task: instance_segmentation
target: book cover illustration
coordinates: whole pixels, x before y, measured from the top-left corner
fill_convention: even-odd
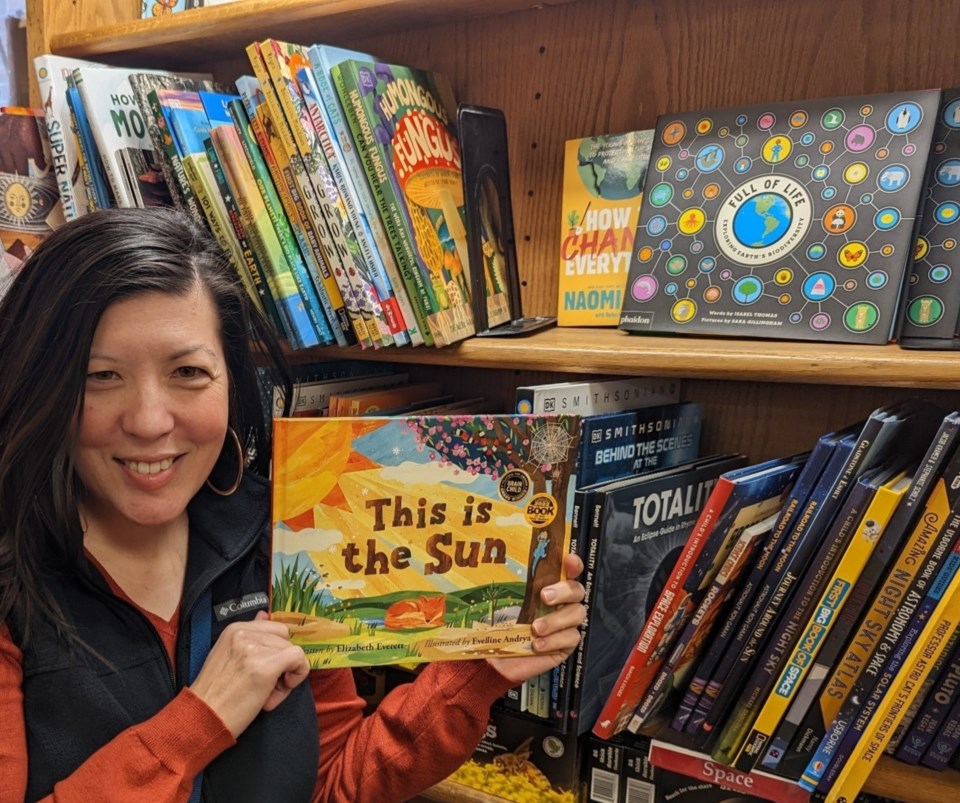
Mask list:
[[[929,178],[913,263],[907,289],[907,300],[900,338],[900,344],[906,347],[947,349],[959,347],[957,311],[960,304],[960,264],[956,251],[958,232],[955,225],[960,217],[960,103],[960,88],[944,90],[942,104],[938,115],[930,159]]]
[[[83,66],[74,70],[74,76],[111,188],[119,206],[136,207],[172,205],[172,199],[161,169],[161,156],[155,153],[153,144],[129,81],[130,70],[123,68]]]
[[[7,286],[42,239],[65,221],[42,110],[19,107],[0,107],[0,139],[4,144],[0,157],[0,297],[4,296]]]
[[[619,321],[623,292],[629,267],[645,179],[653,142],[653,129],[625,133],[601,135],[568,140],[564,149],[559,281],[558,326],[616,326]]]
[[[913,253],[915,230],[940,92],[932,90],[663,115],[659,118],[619,327],[632,332],[665,332],[883,344],[894,335],[901,313],[901,293]]]
[[[439,346],[467,338],[475,332],[472,312],[460,150],[454,127],[456,104],[451,87],[442,75],[401,65],[348,60],[334,67],[333,74],[346,113],[358,126],[354,133],[360,147],[364,143],[368,156],[375,151],[375,162],[366,161],[364,166],[380,165],[369,178],[398,261],[419,276],[405,277],[408,290],[426,310],[427,322]]]
[[[566,513],[580,437],[578,417],[463,415],[396,418],[278,419],[274,422],[273,560],[272,617],[286,622],[314,668],[518,655],[529,652],[530,623],[544,611],[539,590],[560,578],[570,534]]]

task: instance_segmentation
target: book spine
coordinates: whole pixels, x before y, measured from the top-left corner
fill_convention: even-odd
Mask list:
[[[418,259],[406,228],[404,213],[390,180],[388,170],[362,103],[357,73],[346,63],[332,67],[331,76],[340,98],[344,115],[349,127],[394,255],[396,260],[419,327],[427,345],[447,345],[442,333],[434,332],[427,319],[439,310],[418,268]]]
[[[795,646],[769,696],[760,711],[741,751],[751,753],[755,762],[762,755],[761,768],[766,760],[766,745],[772,741],[781,720],[786,714],[810,668],[818,656],[820,648],[836,623],[878,541],[880,533],[887,525],[906,488],[906,483],[902,481],[899,490],[885,485],[879,488],[836,568]]]
[[[823,790],[826,795],[826,803],[839,803],[857,798],[869,774],[884,751],[885,744],[947,643],[950,633],[960,625],[960,573],[954,569],[942,587],[934,589],[934,598],[929,606],[929,615],[923,624],[911,629],[911,639],[898,649],[895,655],[897,662],[895,670],[892,662],[881,702],[862,714],[858,720],[857,727],[850,735],[854,742],[844,756],[838,756],[833,766],[842,760],[842,765],[835,774],[830,772],[830,787]]]
[[[211,141],[205,143],[209,162],[216,185],[224,204],[228,219],[240,248],[242,257],[256,293],[256,303],[279,333],[284,336],[284,328],[273,297],[270,292],[265,270],[256,251],[252,246],[244,225],[238,204],[227,181],[220,159]]]
[[[956,700],[960,689],[960,652],[954,646],[937,680],[929,690],[923,703],[901,740],[895,754],[897,759],[913,765],[920,763],[949,715],[951,707]],[[934,667],[931,676],[938,670]]]
[[[251,132],[252,128],[241,99],[229,101],[228,107],[244,153],[248,162],[284,257],[290,269],[319,342],[324,344],[332,342],[335,338],[331,325],[325,316],[325,309],[303,257],[305,243],[302,237],[302,228],[298,227],[295,234],[286,215],[263,155]]]
[[[95,209],[105,209],[111,207],[111,189],[105,175],[106,170],[92,130],[75,75],[67,78],[68,83],[67,98],[75,128],[79,149],[78,153],[82,159],[85,186],[91,211]]]
[[[781,614],[789,604],[807,566],[826,537],[829,523],[835,509],[828,503],[832,491],[846,471],[854,451],[853,439],[845,439],[838,442],[816,486],[811,492],[802,512],[797,518],[776,559],[767,572],[732,644],[707,687],[707,691],[713,690],[712,700],[707,692],[700,698],[708,704],[699,738],[699,745],[714,747],[717,741],[719,723],[730,711],[741,687],[747,680],[768,640],[769,635],[778,624]]]
[[[960,699],[955,700],[926,753],[921,760],[921,765],[937,770],[942,770],[952,765],[951,763],[960,748]]]
[[[732,494],[735,486],[730,480],[721,477],[713,487],[703,506],[698,519],[638,638],[594,727],[594,734],[601,738],[609,738],[627,727],[637,706],[668,656],[668,648],[661,648],[660,643],[666,636],[668,623],[681,630],[694,613],[692,600],[682,595],[683,585],[712,533],[717,518]]]
[[[171,189],[171,194],[194,219],[202,223],[204,219],[203,212],[184,171],[179,153],[170,130],[156,91],[148,91],[145,101],[151,116],[151,124],[155,129],[155,137],[154,146],[158,154],[162,156],[162,167]]]
[[[305,348],[307,344],[316,345],[316,333],[303,305],[296,281],[286,260],[268,216],[250,166],[246,159],[238,131],[225,126],[211,129],[210,134],[234,197],[238,203],[245,228],[253,246],[258,252],[262,264],[268,267],[268,286],[284,323],[284,328],[290,337],[294,348]]]
[[[394,338],[360,252],[359,245],[325,155],[317,139],[315,130],[285,60],[279,54],[280,44],[271,39],[258,45],[251,45],[247,50],[258,49],[260,57],[254,65],[254,72],[260,80],[267,103],[268,114],[273,118],[291,163],[295,165],[295,176],[304,194],[312,193],[329,234],[329,244],[335,251],[350,291],[353,295],[372,346],[394,345]],[[333,255],[327,255],[332,262]]]
[[[886,689],[889,684],[889,673],[898,669],[909,648],[908,639],[916,638],[920,612],[926,620],[936,592],[942,593],[942,584],[956,572],[959,555],[953,550],[939,560],[929,561],[926,567],[932,570],[928,576],[921,575],[899,605],[856,682],[836,714],[800,780],[800,784],[811,791],[823,784],[825,788],[832,783]],[[954,548],[960,520],[960,515],[953,512],[944,529],[950,548]],[[881,681],[885,676],[887,681],[881,686]]]
[[[814,756],[878,646],[888,624],[898,615],[898,606],[908,598],[917,596],[917,585],[921,590],[927,586],[951,548],[953,535],[947,530],[955,493],[949,486],[960,484],[960,460],[954,455],[943,475],[938,478],[920,517],[892,567],[874,595],[867,611],[849,639],[821,692],[802,722],[784,760],[790,762],[789,774],[799,778],[812,762]],[[795,772],[794,765],[804,764]]]
[[[716,637],[712,639],[707,651],[694,671],[694,676],[685,692],[672,727],[694,735],[700,731],[708,705],[700,701],[731,640],[738,630],[742,620],[750,610],[756,590],[765,576],[769,565],[778,551],[780,542],[791,530],[797,514],[805,503],[807,496],[822,472],[833,450],[833,441],[821,438],[807,460],[779,514],[777,521],[756,562],[738,592],[737,596]]]
[[[796,645],[805,625],[815,610],[814,604],[820,597],[834,569],[846,549],[875,489],[866,484],[858,484],[853,490],[843,512],[836,520],[821,543],[811,563],[804,559],[796,564],[800,581],[792,590],[782,582],[773,596],[790,597],[779,616],[779,623],[768,631],[765,649],[758,653],[762,658],[756,661],[750,678],[740,695],[713,751],[713,756],[724,763],[732,763],[742,771],[749,771],[758,760],[769,735],[766,731],[758,731],[751,740],[750,730],[765,700],[772,690],[780,667]],[[844,589],[844,597],[849,588],[847,584]]]
[[[954,413],[945,418],[913,477],[909,489],[892,515],[836,622],[778,730],[762,762],[764,768],[774,770],[788,777],[799,778],[810,756],[803,757],[800,741],[817,743],[820,737],[810,740],[811,726],[806,725],[806,719],[815,720],[814,704],[847,644],[849,634],[856,631],[864,613],[900,549],[911,534],[921,511],[926,504],[955,448],[960,428],[960,422]]]
[[[356,199],[356,192],[351,179],[344,169],[343,156],[335,137],[310,68],[301,68],[294,78],[294,91],[300,92],[301,108],[302,127],[306,130],[312,125],[316,140],[334,180],[359,252],[360,259],[382,309],[384,317],[397,345],[404,345],[410,342],[402,312],[380,254],[373,246],[369,226]]]
[[[38,93],[41,100],[54,169],[65,218],[68,222],[88,211],[85,188],[77,157],[77,140],[71,126],[69,109],[66,98],[66,84],[63,73],[64,68],[59,65],[57,56],[38,55],[34,60]]]
[[[312,74],[321,101],[322,109],[327,117],[332,138],[337,144],[346,177],[349,181],[367,227],[374,254],[380,259],[391,285],[412,345],[424,345],[424,338],[416,318],[413,306],[407,294],[402,276],[368,184],[367,178],[351,133],[344,119],[338,95],[332,83],[326,61],[314,46],[308,51]]]
[[[352,296],[348,301],[341,295],[340,281],[334,277],[335,267],[331,265],[320,241],[321,233],[312,224],[308,206],[315,205],[315,199],[311,201],[312,191],[305,200],[294,177],[295,172],[280,141],[277,128],[268,117],[265,104],[256,100],[254,92],[249,92],[237,82],[242,102],[230,108],[235,120],[246,121],[250,134],[246,139],[251,139],[263,165],[265,183],[272,185],[280,198],[280,205],[284,209],[309,273],[321,307],[330,325],[338,346],[351,345],[358,342],[367,345],[365,328],[359,318],[359,312],[352,308]]]

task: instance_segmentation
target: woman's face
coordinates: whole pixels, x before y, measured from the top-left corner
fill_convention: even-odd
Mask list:
[[[86,517],[106,527],[161,526],[183,517],[188,502],[203,484],[221,452],[228,424],[228,379],[217,311],[207,292],[198,285],[183,296],[152,292],[113,303],[103,314],[94,334],[86,380],[84,409],[73,449],[76,471],[84,487],[83,506]]]

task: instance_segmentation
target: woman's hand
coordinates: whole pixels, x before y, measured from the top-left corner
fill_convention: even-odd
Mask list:
[[[309,666],[303,649],[290,643],[288,627],[284,624],[270,621],[267,613],[259,612],[254,620],[230,624],[223,632],[211,649],[198,676],[189,688],[220,717],[235,738],[239,736],[260,712],[273,710],[308,676]]]
[[[545,604],[558,606],[554,611],[535,620],[531,626],[534,637],[532,641],[533,656],[528,657],[487,659],[489,663],[504,677],[514,682],[519,683],[553,668],[565,660],[577,646],[580,636],[578,626],[585,619],[586,611],[581,603],[584,596],[584,588],[576,579],[583,570],[583,563],[577,555],[569,555],[565,558],[566,580],[544,587],[541,591],[541,598]]]

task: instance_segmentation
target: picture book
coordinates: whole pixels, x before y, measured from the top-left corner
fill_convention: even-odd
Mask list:
[[[917,618],[909,637],[891,658],[890,667],[885,674],[886,683],[884,693],[871,695],[867,711],[862,711],[844,741],[841,755],[835,757],[827,774],[818,788],[826,795],[826,803],[839,803],[856,798],[869,774],[883,754],[886,743],[934,664],[945,649],[950,633],[960,626],[960,572],[956,572],[957,555],[954,551],[954,564],[947,577],[939,577],[925,601],[924,618]],[[800,784],[809,788],[803,777]]]
[[[763,519],[780,509],[785,495],[801,470],[807,455],[803,454],[735,469],[721,475],[699,509],[696,520],[660,590],[650,616],[635,637],[633,645],[593,729],[596,735],[605,738],[623,731],[636,715],[636,727],[658,709],[668,690],[666,684],[671,676],[659,677],[660,670],[743,529]],[[656,678],[659,683],[648,700],[644,699]]]
[[[559,291],[557,323],[561,326],[616,326],[619,321],[623,292],[630,263],[645,178],[653,141],[653,129],[615,134],[605,134],[568,140],[564,148],[560,238]]]
[[[518,387],[516,391],[516,412],[521,414],[542,413],[569,413],[587,416],[676,402],[679,397],[679,386],[675,381],[658,377],[619,377],[610,379],[597,379],[581,382],[564,382]]]
[[[960,435],[960,416],[952,413],[944,417],[913,477],[909,488],[890,517],[835,622],[777,731],[762,762],[765,768],[796,779],[805,767],[809,756],[804,757],[803,745],[815,745],[823,734],[816,735],[814,722],[817,718],[817,698],[842,656],[851,633],[856,633],[861,620],[892,564],[891,578],[912,575],[911,566],[917,563],[917,551],[926,538],[914,547],[909,540],[920,514],[934,490],[943,480],[943,470],[953,453]],[[884,598],[893,599],[900,594],[895,587],[883,594]]]
[[[857,688],[867,689],[859,682],[867,665],[874,661],[873,677],[891,648],[878,649],[890,622],[901,620],[896,632],[901,633],[906,621],[953,545],[957,534],[947,526],[957,500],[954,485],[960,489],[960,459],[955,454],[939,477],[917,522],[896,560],[873,595],[869,605],[840,654],[840,659],[830,668],[829,677],[801,724],[778,770],[789,777],[800,778],[803,773],[824,771],[826,762],[821,758],[814,759],[829,732],[836,731],[838,740],[845,725],[840,717],[847,700]]]
[[[66,96],[73,133],[78,147],[77,151],[87,202],[88,211],[107,208],[113,204],[112,193],[108,184],[102,159],[73,74],[66,76],[67,83]]]
[[[464,416],[439,417],[287,419],[274,420],[273,473],[273,548],[271,600],[272,617],[290,625],[293,642],[303,647],[313,668],[339,667],[527,654],[530,647],[530,623],[545,611],[539,590],[561,578],[563,558],[570,544],[566,497],[571,493],[580,434],[578,418],[566,416]]]
[[[591,586],[587,621],[574,675],[573,693],[578,704],[574,712],[580,734],[593,728],[643,627],[711,491],[722,474],[743,467],[747,459],[741,455],[712,455],[680,466],[594,486],[592,504],[585,523],[589,526],[585,580]]]
[[[330,71],[335,64],[348,59],[374,61],[371,55],[357,51],[321,44],[310,46],[307,53],[316,91],[320,99],[319,109],[331,139],[339,149],[339,154],[348,188],[344,198],[353,198],[362,221],[361,226],[366,226],[375,257],[380,259],[391,285],[412,345],[422,345],[426,342],[395,258],[349,127],[345,119],[339,96],[334,88]],[[309,106],[313,87],[303,95]]]
[[[67,101],[67,76],[71,76],[75,67],[88,64],[93,67],[94,62],[86,62],[73,58],[44,54],[34,57],[34,67],[37,78],[37,86],[44,113],[53,164],[65,220],[71,220],[91,210],[88,204],[78,151],[79,147],[70,119],[70,111]]]
[[[408,373],[383,373],[364,376],[355,376],[294,383],[293,392],[289,417],[322,417],[330,414],[329,410],[331,398],[338,393],[346,393],[367,389],[388,387],[405,384],[409,379]],[[274,388],[272,403],[274,417],[283,417],[283,396],[280,388]]]
[[[900,325],[902,291],[914,250],[914,234],[941,92],[934,90],[776,103],[747,107],[661,115],[658,121],[619,326],[630,332],[716,335],[882,344],[892,339]]]
[[[455,129],[456,102],[450,84],[441,74],[394,64],[348,60],[333,67],[332,76],[396,258],[412,301],[419,305],[437,345],[447,345],[475,334],[470,292],[470,267],[465,237],[466,231],[460,152]]]
[[[769,536],[746,577],[741,583],[735,599],[726,613],[716,636],[711,639],[704,654],[700,657],[671,725],[673,729],[693,734],[698,733],[709,701],[700,702],[706,687],[724,656],[728,644],[740,628],[742,619],[747,616],[753,602],[754,594],[765,576],[768,566],[779,552],[779,547],[805,504],[807,498],[829,461],[836,443],[842,437],[838,431],[821,436],[812,450],[785,501]]]
[[[4,295],[9,283],[43,238],[64,222],[63,209],[42,110],[23,107],[0,106],[0,141],[5,145],[0,151],[0,298]]]
[[[936,124],[930,156],[929,173],[913,264],[907,287],[907,298],[899,341],[904,348],[960,349],[957,311],[960,306],[960,264],[955,255],[957,233],[954,227],[960,217],[960,99],[960,88],[944,89]]]
[[[794,642],[792,652],[782,660],[780,674],[762,705],[741,750],[752,759],[754,766],[764,757],[775,732],[818,653],[819,649],[835,622],[890,517],[910,484],[911,477],[908,471],[896,473],[898,466],[890,471],[872,472],[861,477],[857,487],[866,486],[873,495],[862,515],[854,533],[837,560],[819,598],[810,608],[804,628]],[[782,747],[773,745],[772,762]]]
[[[698,402],[683,402],[587,416],[582,419],[581,453],[578,465],[578,487],[621,478],[648,471],[670,467],[697,458],[699,451],[704,406]]]
[[[73,75],[113,194],[118,206],[137,207],[173,204],[161,169],[161,157],[154,152],[154,146],[129,82],[130,68],[82,66],[75,69]]]

